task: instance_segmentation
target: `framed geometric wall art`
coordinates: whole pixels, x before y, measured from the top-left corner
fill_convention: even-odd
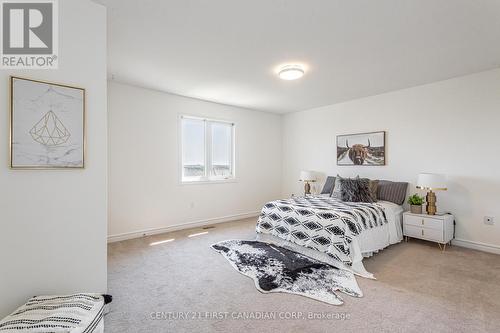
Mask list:
[[[342,166],[351,166],[355,165],[366,166],[382,166],[386,164],[385,139],[385,131],[378,132],[374,132],[354,134],[342,135],[337,136],[337,165]]]
[[[10,167],[16,169],[84,168],[85,164],[85,89],[59,84],[16,77],[10,77]]]

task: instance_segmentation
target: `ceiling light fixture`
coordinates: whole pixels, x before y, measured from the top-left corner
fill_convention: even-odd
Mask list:
[[[302,66],[298,65],[286,65],[282,67],[281,67],[278,74],[281,79],[286,80],[295,80],[301,78],[305,73],[305,72]]]

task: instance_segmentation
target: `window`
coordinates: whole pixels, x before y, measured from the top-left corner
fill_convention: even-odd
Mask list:
[[[181,130],[182,172],[182,182],[210,181],[219,181],[223,180],[234,179],[234,124],[230,122],[199,118],[185,116],[181,116],[180,122]]]

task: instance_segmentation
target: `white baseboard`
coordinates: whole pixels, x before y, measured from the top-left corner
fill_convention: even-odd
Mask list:
[[[500,254],[500,246],[471,241],[467,240],[459,239],[454,239],[453,241],[452,239],[452,244],[458,246],[472,249],[496,254]]]
[[[261,211],[255,211],[257,212],[252,212],[232,215],[228,216],[207,219],[189,222],[181,224],[167,226],[158,228],[154,228],[124,233],[113,235],[109,235],[107,239],[108,243],[116,242],[131,239],[152,235],[188,229],[221,223],[226,222],[248,218],[255,217],[259,215]]]

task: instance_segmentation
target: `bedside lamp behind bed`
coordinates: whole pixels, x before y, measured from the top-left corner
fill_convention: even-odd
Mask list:
[[[311,194],[310,189],[311,189],[310,182],[314,182],[316,181],[315,177],[314,172],[310,171],[301,171],[300,176],[300,181],[304,182],[304,195],[307,196],[305,195]]]

